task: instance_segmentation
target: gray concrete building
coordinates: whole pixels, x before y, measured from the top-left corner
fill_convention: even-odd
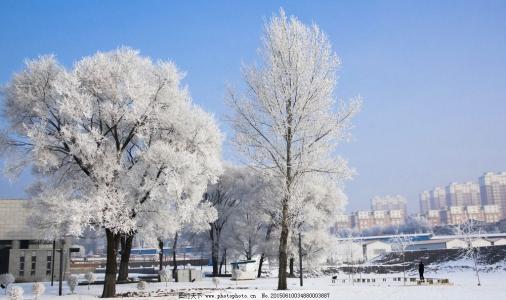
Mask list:
[[[51,267],[54,259],[55,268],[54,279],[58,280],[59,260],[60,262],[59,252],[57,251],[54,258],[52,254],[52,242],[45,241],[41,241],[35,228],[30,227],[28,220],[31,213],[31,209],[28,204],[30,200],[18,199],[0,199],[0,273],[10,273],[16,278],[16,282],[39,281],[44,281],[51,280]],[[70,264],[68,247],[64,247],[64,274],[68,274],[70,268]],[[60,247],[60,242],[58,242],[56,247]],[[64,245],[69,245],[69,240]]]

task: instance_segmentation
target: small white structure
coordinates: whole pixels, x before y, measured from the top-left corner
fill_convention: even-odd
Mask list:
[[[390,244],[380,241],[371,241],[373,242],[364,243],[363,248],[363,254],[366,260],[370,260],[374,258],[383,254],[388,253],[392,251],[392,248]]]
[[[495,239],[488,239],[492,242],[493,246],[497,246],[506,245],[506,238],[497,238]]]
[[[485,239],[481,238],[476,238],[471,241],[472,246],[475,247],[487,247],[492,246],[492,243],[489,241]]]
[[[255,260],[246,260],[242,261],[231,262],[232,270],[232,275],[231,279],[234,280],[252,280],[256,279],[258,268]]]
[[[340,263],[358,263],[364,261],[364,257],[363,248],[361,243],[350,240],[345,240],[341,241],[338,241],[335,246],[335,250],[331,252],[332,258],[336,260]]]
[[[460,239],[451,239],[446,241],[446,249],[452,249],[467,248],[467,246],[466,242]]]

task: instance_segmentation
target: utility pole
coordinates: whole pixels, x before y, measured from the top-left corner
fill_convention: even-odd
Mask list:
[[[299,261],[300,279],[300,286],[303,286],[303,277],[302,260],[302,248],[301,237],[301,233],[299,230]]]
[[[64,248],[65,240],[63,237],[61,240],[60,257],[59,282],[59,296],[62,296],[62,292],[63,274],[63,270],[64,258],[63,260],[64,254]]]
[[[51,269],[51,286],[55,285],[54,284],[54,271],[55,261],[56,245],[56,241],[54,238],[52,248]]]

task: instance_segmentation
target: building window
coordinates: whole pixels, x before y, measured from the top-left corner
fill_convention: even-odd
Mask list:
[[[51,252],[49,250],[47,253],[47,258],[46,271],[46,275],[51,275],[52,256]]]
[[[36,252],[32,253],[31,262],[31,273],[30,271],[31,276],[35,276],[36,264],[36,253],[34,253]]]
[[[24,255],[24,251],[22,251],[20,252],[19,263],[19,276],[24,276],[25,259]]]

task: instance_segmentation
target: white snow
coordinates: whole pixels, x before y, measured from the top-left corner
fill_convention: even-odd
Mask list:
[[[481,274],[482,286],[477,286],[474,274],[470,269],[465,271],[429,273],[426,277],[449,278],[451,285],[427,285],[423,286],[413,285],[404,286],[400,283],[390,280],[386,283],[370,283],[352,284],[332,283],[330,277],[314,278],[304,278],[304,287],[299,287],[299,279],[295,278],[288,279],[288,286],[290,290],[320,292],[329,292],[329,299],[351,299],[355,300],[368,299],[380,300],[384,299],[393,300],[398,299],[421,300],[452,300],[503,299],[506,292],[504,281],[506,275],[505,271],[494,272]],[[248,281],[233,281],[228,278],[221,278],[217,291],[211,278],[205,278],[201,282],[169,283],[167,289],[164,283],[148,283],[147,291],[166,290],[201,292],[205,294],[218,293],[237,294],[278,292],[272,289],[276,288],[277,278],[264,278]],[[85,286],[77,286],[75,294],[71,295],[68,287],[64,285],[64,297],[58,297],[58,287],[57,283],[52,287],[46,282],[46,293],[38,299],[95,299],[101,295],[102,285],[92,285],[90,290]],[[32,283],[16,283],[12,285],[23,287],[25,299],[34,299],[31,290]],[[122,284],[117,286],[117,293],[131,292],[138,291],[135,284]],[[402,276],[397,274],[381,275],[363,274],[363,278],[376,278]],[[178,299],[177,295],[162,298],[165,299]],[[147,297],[141,299],[162,299],[159,297]],[[0,300],[8,299],[6,295],[1,295]],[[338,278],[349,278],[343,275]]]

